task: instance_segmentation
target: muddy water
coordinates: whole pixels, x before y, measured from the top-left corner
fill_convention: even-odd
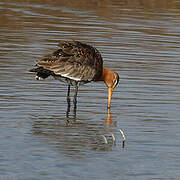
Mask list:
[[[180,5],[179,1],[171,0],[121,1],[95,0],[90,2],[85,0],[74,1],[24,1],[0,0],[0,7],[0,133],[0,179],[78,179],[124,179],[179,179],[180,175],[180,93],[180,64],[179,60],[180,54],[179,50],[180,30]],[[72,108],[67,118],[67,111],[66,96],[67,88],[64,84],[50,78],[45,81],[35,81],[33,75],[27,71],[33,66],[35,60],[56,49],[58,40],[79,40],[93,45],[101,51],[104,61],[104,66],[112,69],[120,74],[120,82],[113,95],[111,112],[107,112],[106,108],[107,100],[107,89],[103,83],[94,83],[81,86],[78,95],[78,106],[76,116]],[[121,128],[126,136],[125,149],[122,148],[122,137],[120,133]]]

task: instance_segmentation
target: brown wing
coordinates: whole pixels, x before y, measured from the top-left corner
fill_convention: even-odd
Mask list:
[[[37,66],[39,67],[43,67],[44,69],[52,71],[55,75],[59,75],[61,76],[68,77],[68,78],[80,81],[92,81],[97,79],[101,76],[102,72],[103,63],[101,55],[97,49],[91,46],[75,41],[61,41],[59,44],[60,49],[59,49],[52,54],[46,56],[42,59],[37,62]]]

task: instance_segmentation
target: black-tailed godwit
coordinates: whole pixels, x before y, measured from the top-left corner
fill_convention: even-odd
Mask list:
[[[30,70],[30,72],[36,72],[36,79],[39,80],[44,79],[51,75],[55,78],[68,84],[67,101],[70,102],[70,87],[71,85],[75,86],[74,105],[76,107],[77,98],[78,86],[82,84],[88,83],[94,81],[104,81],[104,82],[108,88],[108,103],[107,107],[110,108],[111,104],[112,94],[114,89],[117,85],[119,81],[119,77],[117,73],[107,68],[103,67],[103,61],[100,52],[95,48],[89,45],[76,41],[61,41],[59,44],[59,49],[37,61],[36,67]]]

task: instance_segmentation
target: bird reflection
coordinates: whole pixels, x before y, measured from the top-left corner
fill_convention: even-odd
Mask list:
[[[76,117],[76,107],[73,111],[73,116],[68,115],[70,114],[70,100],[67,108],[66,115],[65,119],[64,117],[58,118],[54,116],[50,117],[41,118],[37,118],[33,119],[33,123],[32,132],[35,135],[40,136],[44,136],[47,142],[54,147],[56,147],[59,152],[67,156],[79,157],[83,157],[88,155],[89,150],[108,151],[112,150],[116,146],[117,142],[116,139],[119,138],[120,133],[115,124],[117,124],[111,118],[111,113],[109,109],[107,112],[107,116],[105,122],[99,121],[97,124],[97,121],[90,121]]]
[[[111,112],[109,108],[107,112],[107,116],[106,123],[107,127],[110,126],[114,126],[116,125],[116,121],[113,121],[111,118]],[[111,136],[112,145],[114,145],[112,146],[116,145],[116,137],[114,133],[115,132],[110,131],[112,130],[107,129],[106,132],[107,133]],[[125,142],[126,138],[122,129],[119,129],[119,131],[122,136],[122,148],[126,147],[125,146]],[[102,134],[102,136],[104,140],[105,144],[108,144],[109,142],[104,134]]]
[[[68,125],[69,124],[71,119],[74,121],[76,120],[76,115],[77,107],[76,103],[74,103],[73,114],[72,119],[70,116],[71,105],[71,101],[69,95],[67,95],[67,103],[66,118],[66,122],[67,120],[66,125]]]
[[[107,113],[106,125],[115,125],[116,122],[111,119],[111,110],[109,109],[108,108]]]
[[[71,107],[71,101],[69,96],[68,95],[67,102],[67,108],[66,113],[67,123],[69,123],[72,118],[74,120],[74,122],[76,118],[77,106],[74,106],[73,111],[73,115],[71,119],[70,115]],[[117,123],[111,119],[111,110],[109,109],[107,109],[107,117],[105,123],[105,124],[109,126],[110,125],[114,125]]]

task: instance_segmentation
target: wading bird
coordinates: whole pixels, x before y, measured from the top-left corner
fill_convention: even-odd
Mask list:
[[[112,94],[114,89],[117,85],[119,81],[119,77],[117,73],[107,68],[103,67],[103,61],[100,52],[95,48],[89,45],[76,41],[60,41],[59,45],[59,49],[37,61],[36,67],[30,70],[30,72],[36,72],[36,80],[41,80],[47,78],[48,76],[52,76],[56,79],[68,83],[67,101],[69,104],[70,100],[70,87],[71,85],[75,87],[74,102],[74,107],[76,107],[77,99],[78,85],[85,84],[94,81],[104,81],[108,88],[108,103],[107,107],[110,108],[111,104]]]

